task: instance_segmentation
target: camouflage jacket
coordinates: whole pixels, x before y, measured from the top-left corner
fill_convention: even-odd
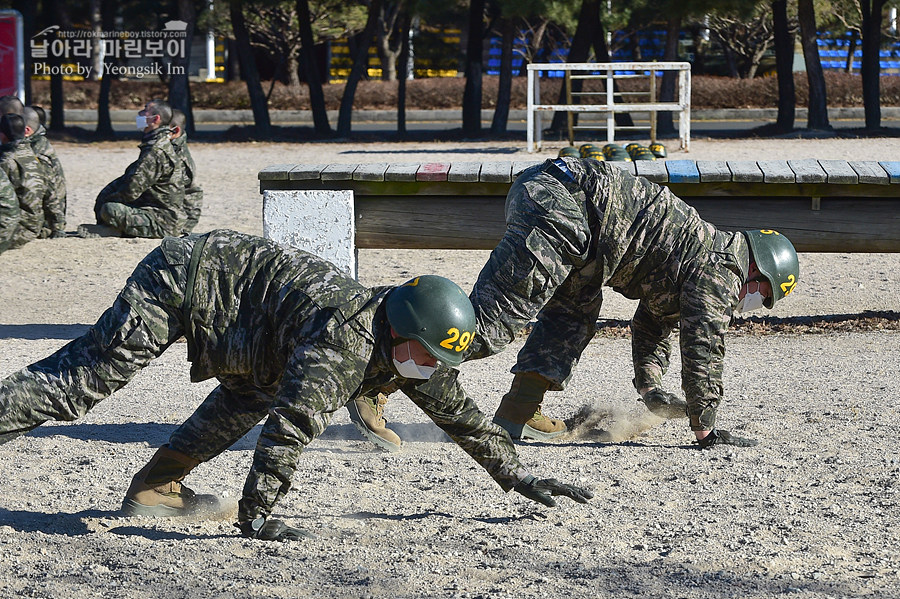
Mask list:
[[[171,141],[181,161],[184,192],[184,209],[186,216],[186,221],[184,227],[185,232],[191,232],[198,222],[202,210],[203,190],[196,182],[196,166],[187,144],[187,133],[183,134]]]
[[[216,377],[226,386],[252,387],[274,398],[259,441],[241,505],[241,519],[269,513],[277,500],[287,492],[301,449],[324,431],[334,413],[351,400],[393,382],[508,491],[527,475],[508,436],[481,413],[457,380],[457,370],[445,369],[438,384],[399,378],[391,367],[389,329],[382,304],[391,287],[365,288],[327,262],[303,251],[284,248],[271,241],[220,229],[202,236],[192,235],[181,240],[166,237],[161,245],[169,263],[188,265],[184,306],[192,381]],[[127,286],[122,296],[134,306],[140,299],[129,301]]]
[[[44,221],[42,204],[45,191],[45,176],[43,166],[37,158],[27,140],[7,143],[0,148],[0,167],[5,173],[15,190],[20,210],[19,222],[10,242],[10,248],[19,247],[38,237]]]
[[[723,394],[722,374],[725,348],[724,337],[748,269],[749,247],[742,233],[720,231],[700,218],[696,211],[665,188],[612,165],[590,159],[565,158],[568,175],[548,161],[524,171],[512,186],[508,197],[528,197],[527,214],[506,215],[527,231],[527,244],[540,261],[542,255],[557,257],[562,253],[574,268],[566,276],[566,288],[609,286],[626,297],[641,300],[632,321],[632,353],[636,387],[660,386],[669,364],[671,332],[678,327],[682,362],[682,384],[692,417],[691,427],[697,430],[714,425],[715,409]],[[511,330],[526,323],[485,322],[481,317],[479,323],[486,346],[502,347]],[[550,271],[559,267],[551,259],[543,266]]]
[[[17,195],[4,170],[0,169],[0,254],[9,247],[19,221],[20,215],[20,210]]]
[[[185,221],[184,204],[184,186],[181,161],[168,137],[170,130],[166,127],[160,127],[145,135],[140,146],[140,154],[137,160],[128,166],[124,174],[115,181],[110,194],[103,199],[107,202],[117,202],[145,209],[153,213],[171,235],[180,235]]]
[[[66,220],[66,200],[67,194],[66,181],[61,162],[46,136],[46,129],[41,125],[36,132],[28,139],[35,154],[43,165],[46,179],[46,188],[44,200],[44,212],[45,226],[51,231],[64,231]]]

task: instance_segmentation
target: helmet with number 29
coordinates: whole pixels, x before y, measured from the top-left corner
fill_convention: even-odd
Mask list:
[[[388,322],[399,337],[418,341],[433,357],[452,366],[459,366],[475,332],[476,320],[472,304],[461,288],[450,280],[436,275],[424,275],[413,279],[397,287],[389,293],[385,301]]]
[[[790,294],[794,290],[799,278],[799,263],[797,254],[793,245],[785,236],[772,229],[744,231],[758,269],[771,285],[773,297],[765,300],[765,306],[771,309],[776,302]]]

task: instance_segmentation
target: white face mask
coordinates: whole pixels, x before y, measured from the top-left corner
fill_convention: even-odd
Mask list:
[[[147,121],[148,117],[139,114],[136,118],[136,128],[142,131],[150,125]]]
[[[436,369],[435,367],[418,365],[412,358],[402,362],[393,357],[393,364],[400,376],[405,378],[426,380],[430,378]]]
[[[400,376],[404,378],[426,380],[430,378],[437,368],[430,366],[418,365],[411,357],[405,361],[401,361],[396,358],[396,346],[392,352],[392,360],[395,368]],[[409,355],[409,347],[407,342],[407,355]]]
[[[752,311],[764,306],[765,297],[759,291],[752,293],[748,293],[740,300],[735,309],[739,313]]]

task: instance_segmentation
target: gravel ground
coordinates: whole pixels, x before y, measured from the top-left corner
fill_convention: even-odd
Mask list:
[[[737,334],[730,337],[720,426],[760,440],[759,447],[700,452],[690,447],[686,421],[663,421],[645,411],[631,388],[628,339],[601,335],[589,346],[569,388],[547,398],[545,410],[555,416],[587,415],[587,421],[562,442],[519,444],[523,460],[537,473],[593,488],[597,498],[585,506],[563,500],[551,510],[501,490],[407,399],[395,394],[388,406],[388,417],[407,445],[399,454],[380,453],[359,438],[344,410],[303,456],[293,490],[279,506],[278,515],[318,535],[303,543],[267,544],[237,537],[230,513],[205,521],[121,518],[117,510],[132,475],[215,385],[189,383],[183,345],[177,345],[78,423],[46,425],[0,448],[0,597],[339,597],[799,597],[900,597],[900,528],[896,439],[900,437],[897,316],[900,279],[896,254],[803,254],[798,291],[769,314],[777,321],[883,312],[883,331],[838,330],[814,326],[799,334]],[[45,356],[85,330],[111,302],[138,260],[157,244],[153,240],[69,239],[37,241],[0,257],[0,377]],[[436,142],[429,144],[192,144],[207,202],[198,230],[226,227],[259,234],[262,220],[255,173],[265,165],[289,162],[380,162],[529,160],[520,143]],[[672,152],[673,158],[730,160],[808,158],[875,160],[898,155],[900,140],[823,140],[693,140],[691,153]],[[91,220],[94,195],[137,156],[133,143],[55,144],[69,179],[69,229]],[[360,254],[360,279],[368,285],[400,282],[415,274],[435,272],[470,288],[488,252],[366,250]],[[234,506],[252,456],[257,429],[224,454],[190,474],[189,484],[198,491],[220,493]],[[499,355],[462,366],[464,382],[485,412],[492,413],[509,384],[516,346]],[[610,292],[602,317],[627,321],[635,305]],[[677,358],[667,384],[679,388]]]

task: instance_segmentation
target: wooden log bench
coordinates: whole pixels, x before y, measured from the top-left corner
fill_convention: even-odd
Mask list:
[[[264,234],[272,239],[317,253],[355,274],[357,248],[493,249],[505,230],[504,201],[512,181],[524,169],[541,161],[521,162],[469,162],[406,164],[284,164],[267,167],[258,173],[263,201]],[[670,188],[675,194],[697,209],[703,218],[726,230],[773,228],[788,236],[800,252],[900,252],[900,161],[805,160],[717,161],[668,160],[611,163]]]

